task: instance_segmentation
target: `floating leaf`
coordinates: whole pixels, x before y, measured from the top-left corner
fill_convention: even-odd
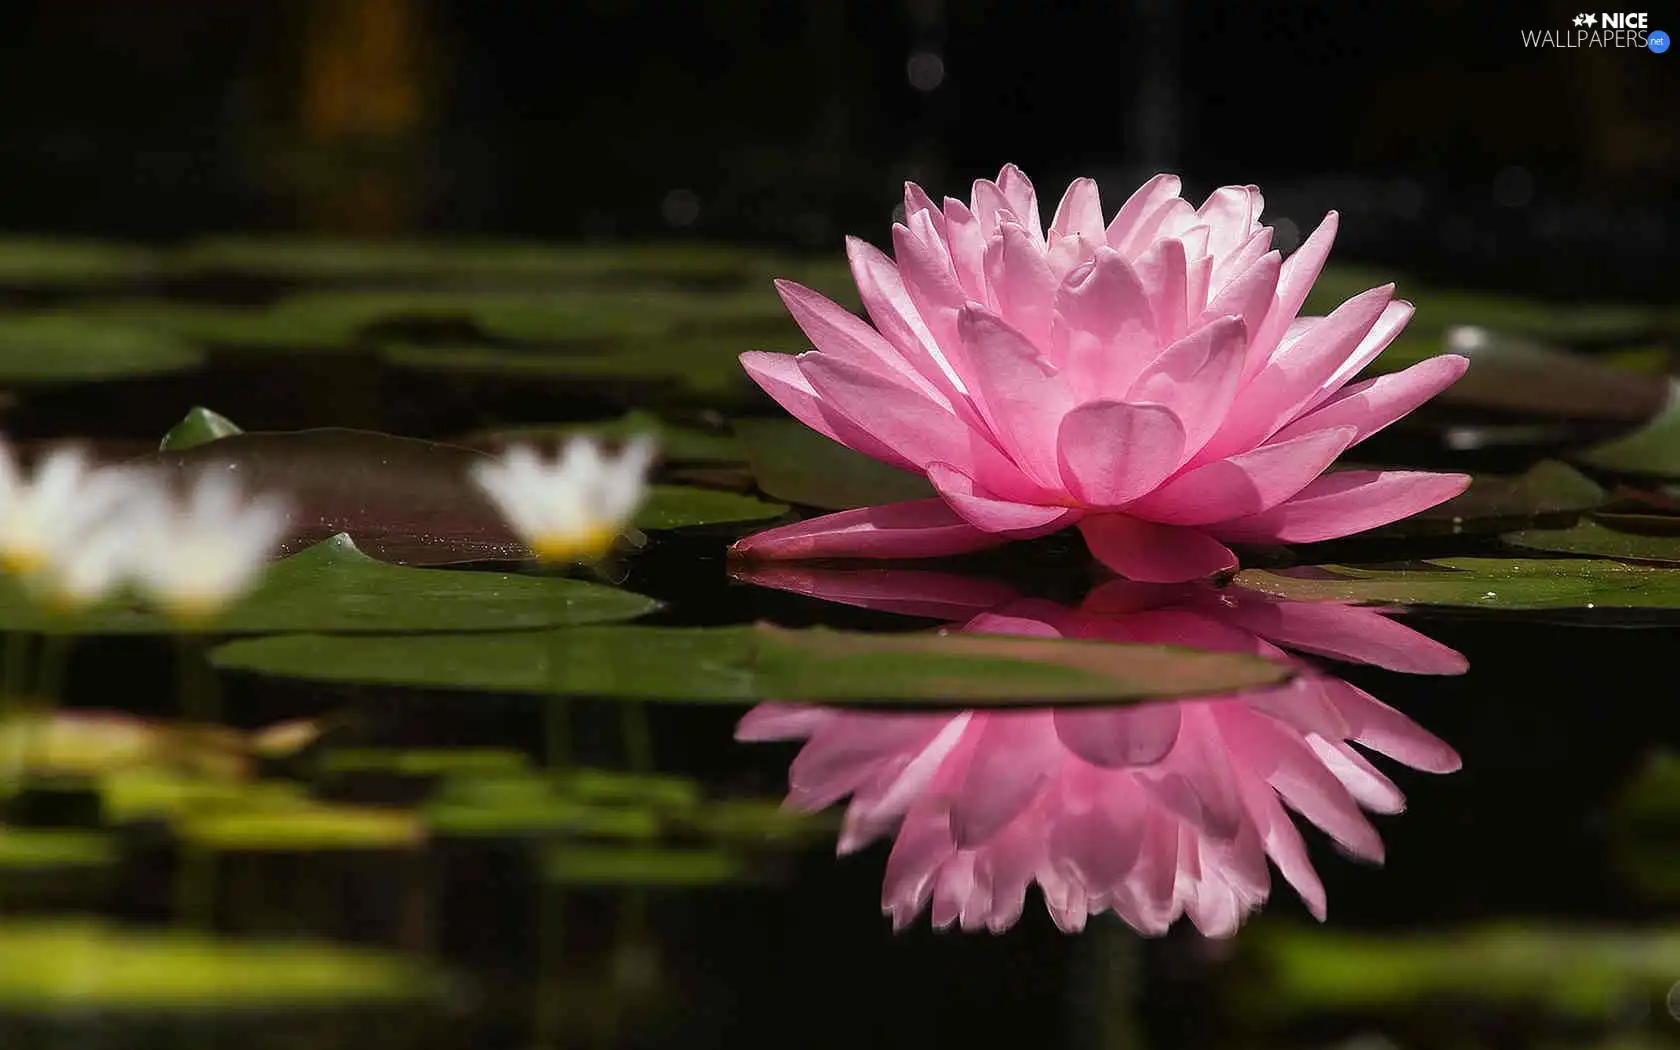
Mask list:
[[[1468,490],[1451,500],[1396,523],[1366,534],[1374,536],[1402,536],[1447,532],[1454,533],[1500,531],[1522,521],[1563,514],[1578,514],[1604,505],[1608,497],[1602,487],[1568,465],[1554,461],[1544,461],[1515,477],[1477,475]]]
[[[40,288],[94,285],[148,277],[158,271],[160,259],[155,252],[136,246],[107,242],[54,238],[0,237],[0,285],[11,287]]]
[[[1680,752],[1658,747],[1645,760],[1617,799],[1609,823],[1615,857],[1643,894],[1662,900],[1680,900],[1680,837],[1675,833],[1680,827]]]
[[[1255,657],[1160,646],[958,634],[877,635],[823,630],[790,631],[764,627],[682,628],[648,627],[466,635],[340,639],[318,634],[234,642],[214,650],[214,663],[224,668],[319,680],[370,682],[422,687],[729,703],[772,699],[856,703],[893,703],[937,707],[1124,701],[1221,693],[1277,683],[1289,677],[1287,668]]]
[[[385,361],[396,366],[418,370],[491,376],[586,380],[607,383],[650,383],[714,403],[721,399],[739,400],[752,389],[738,363],[739,354],[745,349],[786,348],[797,342],[781,333],[779,321],[774,332],[756,333],[736,332],[623,336],[563,347],[535,345],[515,346],[462,343],[435,345],[393,339],[380,348]]]
[[[652,841],[662,834],[662,822],[657,812],[645,806],[626,806],[570,796],[547,778],[533,775],[513,777],[474,777],[448,782],[424,809],[423,818],[435,834],[453,837],[516,837],[562,835],[601,839]]]
[[[1263,993],[1268,1001],[1290,1011],[1387,1009],[1424,1000],[1477,1000],[1546,1006],[1569,1015],[1604,1018],[1623,1015],[1629,1002],[1642,1003],[1664,994],[1680,970],[1680,930],[1653,926],[1638,930],[1549,929],[1544,927],[1503,925],[1431,934],[1372,936],[1291,929],[1255,933],[1248,944],[1270,976]]]
[[[1649,535],[1610,528],[1596,520],[1587,520],[1565,529],[1532,529],[1505,534],[1501,539],[1506,543],[1520,548],[1639,561],[1680,563],[1680,535]]]
[[[1680,478],[1680,380],[1671,380],[1669,401],[1662,411],[1637,431],[1580,452],[1576,458],[1591,465],[1618,472]]]
[[[1309,570],[1310,575],[1258,570],[1242,570],[1234,580],[1238,585],[1289,600],[1333,600],[1388,604],[1466,607],[1508,610],[1580,608],[1663,609],[1680,608],[1680,571],[1606,560],[1561,559],[1444,558],[1427,561],[1424,569],[1374,569],[1331,565]]]
[[[158,461],[168,469],[185,474],[228,471],[237,474],[251,490],[285,496],[292,510],[286,549],[296,550],[340,533],[348,533],[358,545],[379,559],[410,565],[442,565],[467,561],[520,560],[530,552],[510,531],[498,509],[471,480],[471,468],[488,457],[473,449],[373,432],[330,428],[291,432],[242,433],[180,451],[159,453]],[[657,530],[774,517],[787,508],[735,494],[680,486],[652,486],[647,504],[633,523],[640,528]]]
[[[260,1008],[330,1007],[427,999],[442,991],[435,974],[410,959],[363,950],[301,942],[230,942],[182,932],[146,932],[79,920],[13,920],[0,925],[0,1006],[9,1012],[52,1013],[69,1010],[212,1012]]]
[[[561,577],[411,568],[377,561],[364,555],[342,534],[274,564],[257,590],[214,622],[213,629],[224,634],[305,631],[354,632],[505,630],[635,618],[657,608],[657,601],[607,586]],[[135,607],[107,606],[70,621],[50,616],[11,578],[0,578],[0,629],[85,633],[169,633],[179,628],[170,621]]]
[[[195,369],[204,363],[204,351],[194,342],[168,333],[148,330],[65,312],[0,316],[0,381],[19,383],[58,383],[152,375]]]
[[[530,760],[523,752],[508,748],[481,748],[462,747],[426,749],[336,749],[323,754],[319,769],[325,774],[392,773],[412,777],[499,776],[524,773],[530,768]]]
[[[576,886],[693,887],[736,883],[750,880],[753,874],[744,859],[727,851],[705,848],[595,847],[566,844],[549,848],[542,858],[542,878],[550,884]]]
[[[165,434],[159,446],[161,452],[180,451],[242,433],[242,429],[222,415],[200,406],[192,408],[185,417]]]
[[[328,805],[282,795],[282,804],[267,804],[271,796],[253,795],[254,805],[221,807],[206,811],[181,813],[172,825],[179,838],[198,847],[223,852],[315,852],[341,850],[407,850],[424,842],[424,828],[414,814],[387,808]]]
[[[1438,351],[1465,355],[1472,361],[1466,375],[1441,395],[1445,402],[1503,411],[1581,419],[1645,422],[1662,410],[1668,387],[1662,378],[1617,370],[1580,354],[1570,353],[1526,337],[1486,328],[1466,326],[1448,330]]]
[[[0,826],[0,873],[52,871],[106,867],[114,862],[116,853],[110,836],[104,832],[76,830],[24,828]]]
[[[776,499],[830,511],[934,497],[936,493],[926,479],[879,462],[843,446],[790,419],[738,419],[733,424],[760,489]]]

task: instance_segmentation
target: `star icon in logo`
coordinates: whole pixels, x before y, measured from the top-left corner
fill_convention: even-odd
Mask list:
[[[1590,28],[1595,26],[1597,21],[1596,15],[1589,13],[1584,16],[1585,18],[1586,25]]]
[[[1578,27],[1583,25],[1586,21],[1586,16],[1582,14],[1577,14],[1573,20],[1573,24]]]

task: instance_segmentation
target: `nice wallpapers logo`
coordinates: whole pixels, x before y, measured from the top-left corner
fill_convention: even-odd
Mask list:
[[[1668,32],[1650,29],[1648,12],[1585,12],[1574,15],[1571,27],[1562,29],[1525,29],[1521,31],[1523,47],[1570,49],[1592,47],[1615,48],[1644,48],[1658,54],[1667,52],[1670,42]]]

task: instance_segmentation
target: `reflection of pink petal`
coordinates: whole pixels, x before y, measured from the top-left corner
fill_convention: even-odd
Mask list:
[[[880,835],[895,835],[883,882],[883,907],[899,929],[927,910],[935,926],[1002,931],[1021,918],[1027,886],[1038,883],[1049,915],[1062,930],[1079,930],[1092,915],[1111,910],[1142,933],[1159,936],[1182,916],[1208,937],[1227,937],[1270,896],[1270,860],[1319,920],[1326,914],[1325,893],[1288,806],[1356,857],[1380,862],[1384,846],[1362,810],[1396,813],[1405,805],[1399,788],[1354,745],[1372,748],[1417,768],[1446,772],[1459,764],[1452,749],[1368,694],[1286,653],[1277,643],[1424,673],[1461,671],[1458,655],[1372,609],[1335,605],[1300,606],[1233,589],[1115,582],[1099,589],[1077,610],[1000,591],[1000,607],[971,616],[961,631],[1135,641],[1247,653],[1297,663],[1299,675],[1284,686],[1246,693],[1108,709],[1078,708],[933,714],[892,714],[765,705],[742,719],[741,738],[807,738],[790,772],[790,804],[814,807],[850,794],[838,849],[848,853]],[[792,590],[878,608],[916,608],[957,595],[977,598],[984,590],[926,573],[834,574],[813,570],[788,579]]]

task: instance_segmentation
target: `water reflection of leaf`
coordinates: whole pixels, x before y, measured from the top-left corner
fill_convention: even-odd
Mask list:
[[[1241,571],[1236,578],[1238,585],[1286,599],[1308,601],[1338,601],[1511,610],[1595,608],[1612,609],[1680,609],[1680,571],[1608,560],[1554,559],[1445,558],[1424,561],[1419,568],[1395,569],[1332,565],[1291,573],[1254,569]]]
[[[1121,645],[1080,641],[928,634],[886,635],[822,630],[793,631],[748,627],[697,628],[644,627],[497,634],[364,637],[350,643],[324,635],[296,635],[227,644],[212,653],[217,666],[288,677],[456,689],[732,703],[769,699],[940,707],[1085,702],[1114,704],[1162,697],[1214,693],[1271,684],[1287,679],[1289,670],[1259,657],[1155,645]]]

